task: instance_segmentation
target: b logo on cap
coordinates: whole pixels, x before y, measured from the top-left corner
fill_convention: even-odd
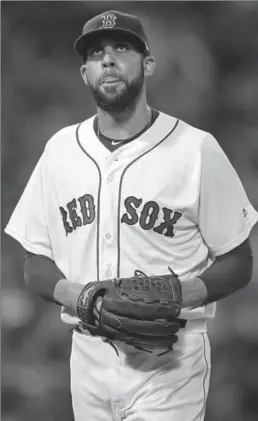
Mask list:
[[[109,29],[114,27],[116,23],[116,19],[117,19],[115,15],[111,13],[107,14],[102,17],[102,25],[99,29],[107,28]]]

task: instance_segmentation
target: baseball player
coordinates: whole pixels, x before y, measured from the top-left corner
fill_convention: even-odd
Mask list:
[[[252,254],[249,235],[258,218],[258,214],[250,202],[238,176],[216,140],[211,134],[193,127],[185,122],[154,109],[147,103],[145,82],[155,71],[155,59],[151,54],[147,38],[141,23],[137,17],[116,11],[107,11],[85,23],[81,36],[76,40],[75,49],[82,58],[81,76],[91,92],[97,107],[97,114],[79,124],[63,128],[49,140],[11,217],[5,231],[20,243],[26,251],[25,278],[27,286],[44,298],[61,306],[61,317],[64,323],[73,326],[71,360],[71,392],[75,421],[175,421],[200,421],[204,419],[210,372],[210,347],[207,333],[206,320],[215,316],[215,302],[247,285],[252,275]],[[135,329],[150,339],[147,348],[134,345],[132,328],[130,340],[123,340],[121,329],[124,323],[130,323],[130,318],[111,317],[115,333],[92,334],[93,329],[87,328],[89,310],[96,329],[103,327],[105,319],[119,298],[108,300],[103,293],[93,302],[92,288],[116,288],[116,295],[124,280],[133,279],[135,294],[152,289],[152,297],[167,290],[167,297],[176,297],[176,307],[168,298],[168,310],[177,311],[176,328],[170,332],[164,320],[147,321],[144,311],[134,318]],[[173,342],[169,352],[160,352],[165,340]],[[178,289],[174,288],[174,281],[168,267],[175,273]],[[167,305],[165,293],[163,299],[149,300]],[[141,300],[135,299],[135,305],[141,306]],[[159,328],[154,336],[152,326]],[[126,312],[128,307],[118,310]]]

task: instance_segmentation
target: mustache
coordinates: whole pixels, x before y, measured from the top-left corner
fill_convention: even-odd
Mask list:
[[[101,84],[106,78],[111,77],[119,79],[125,81],[125,78],[115,72],[109,71],[110,72],[106,72],[99,78],[98,83]]]

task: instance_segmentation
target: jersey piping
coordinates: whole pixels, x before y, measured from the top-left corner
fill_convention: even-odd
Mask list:
[[[179,122],[178,118],[172,129],[168,132],[164,138],[152,147],[137,157],[125,167],[121,175],[119,186],[118,197],[118,202],[117,223],[117,251],[118,255],[117,266],[117,276],[119,279],[120,273],[120,221],[121,199],[122,183],[125,173],[130,166],[147,154],[152,151],[162,143],[174,132],[177,127],[179,123]]]
[[[203,355],[205,363],[206,368],[205,371],[202,384],[203,396],[203,403],[201,411],[198,419],[202,420],[201,419],[201,418],[204,414],[206,405],[207,397],[207,395],[205,385],[206,381],[209,371],[209,366],[207,358],[207,354],[205,338],[203,333],[202,332],[203,348]]]
[[[97,201],[97,237],[96,242],[97,252],[96,257],[97,255],[97,281],[100,281],[100,269],[99,258],[100,260],[99,253],[99,242],[100,236],[99,232],[100,228],[100,197],[102,181],[101,173],[100,168],[98,164],[93,157],[89,155],[82,145],[79,138],[79,129],[82,123],[81,123],[77,126],[76,131],[76,136],[77,142],[80,148],[95,165],[97,169],[99,176],[99,183]]]

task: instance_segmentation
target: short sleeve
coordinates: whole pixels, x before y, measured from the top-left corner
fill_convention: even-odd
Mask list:
[[[214,137],[208,134],[202,143],[201,167],[199,208],[198,223],[201,234],[206,244],[213,254],[217,256],[227,253],[239,245],[248,238],[251,230],[258,220],[258,214],[250,202],[238,175],[224,152]]]
[[[44,152],[36,166],[28,182],[20,199],[17,204],[5,229],[5,232],[16,240],[27,250],[36,254],[41,254],[50,258],[53,259],[53,257],[48,229],[46,214],[46,203],[44,195]]]

